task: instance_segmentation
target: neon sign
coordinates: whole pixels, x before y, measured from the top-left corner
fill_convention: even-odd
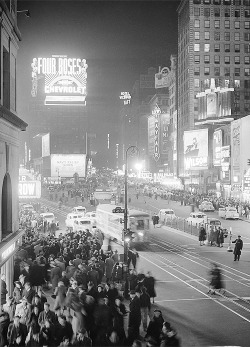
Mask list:
[[[160,157],[160,153],[159,138],[159,119],[161,114],[161,110],[157,104],[156,104],[155,108],[152,110],[152,114],[155,118],[154,131],[154,157],[155,161],[158,161]]]
[[[67,56],[53,55],[52,57],[46,58],[33,58],[33,61],[31,65],[32,69],[32,89],[31,93],[34,98],[37,95],[38,81],[44,74],[45,80],[44,91],[46,95],[45,101],[45,105],[71,105],[82,106],[86,105],[86,92],[87,70],[88,66],[85,59],[75,58],[68,58]]]

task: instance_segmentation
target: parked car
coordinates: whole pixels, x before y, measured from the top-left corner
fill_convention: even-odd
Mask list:
[[[90,232],[92,231],[92,227],[93,225],[91,220],[92,219],[83,217],[81,218],[74,219],[73,226],[73,232],[80,231],[85,231],[87,228]]]
[[[81,214],[85,214],[86,212],[86,207],[82,206],[76,206],[78,207],[74,207],[72,210],[72,213]]]
[[[75,219],[80,218],[85,216],[82,214],[73,213],[69,213],[66,218],[65,222],[67,230],[72,229],[73,229],[73,224]]]
[[[218,227],[222,228],[224,236],[225,237],[229,236],[228,235],[228,230],[225,228],[223,228],[220,220],[216,218],[208,218],[206,224],[207,229],[210,230],[211,227]]]
[[[215,209],[212,203],[208,201],[203,201],[199,206],[199,211],[203,211],[204,212],[209,211],[213,211],[211,212],[215,211]]]
[[[192,225],[199,226],[199,224],[204,223],[206,223],[208,217],[207,216],[207,215],[201,212],[194,212],[192,213],[191,213],[189,217],[186,220],[188,224],[188,225]]]
[[[174,210],[170,209],[160,209],[158,214],[159,218],[159,222],[162,223],[166,220],[172,220],[176,218],[176,216],[174,212]]]
[[[231,206],[229,207],[223,207],[219,208],[219,217],[227,219],[239,219],[239,213],[238,213],[236,208]]]

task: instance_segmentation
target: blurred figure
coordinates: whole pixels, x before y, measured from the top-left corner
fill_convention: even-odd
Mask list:
[[[146,334],[145,338],[146,342],[148,338],[152,337],[158,344],[159,346],[160,342],[160,337],[162,330],[162,328],[164,321],[161,310],[155,308],[153,316],[148,325]]]
[[[211,279],[208,294],[216,294],[216,291],[214,290],[219,290],[219,293],[223,288],[223,287],[221,271],[218,267],[216,263],[213,263],[212,266],[212,268],[210,272]],[[224,289],[223,294],[225,293],[225,290]]]
[[[179,347],[180,346],[180,342],[177,336],[177,334],[175,330],[171,327],[170,323],[166,322],[164,322],[162,328],[162,333],[160,338],[161,342],[160,343],[160,347],[164,347],[171,346]]]

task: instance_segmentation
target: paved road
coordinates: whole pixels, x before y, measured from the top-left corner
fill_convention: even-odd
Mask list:
[[[157,281],[156,289],[157,295],[155,305],[161,309],[165,320],[170,321],[177,330],[181,338],[183,347],[200,346],[249,346],[250,336],[250,257],[250,245],[246,242],[240,262],[234,262],[232,253],[227,252],[225,248],[221,248],[206,246],[200,247],[197,241],[197,237],[166,227],[151,229],[151,243],[149,249],[140,253],[137,269],[145,272],[151,270]],[[209,272],[212,260],[221,266],[226,290],[225,295],[219,295],[211,296],[207,294],[209,282]],[[67,210],[59,210],[51,205],[51,207],[57,215],[62,226],[67,212]],[[154,200],[146,204],[148,209],[149,205],[157,206]],[[177,203],[173,203],[176,211],[179,210]],[[241,225],[245,225],[245,222],[237,222]],[[185,207],[187,214],[190,207]],[[160,205],[165,202],[157,201]],[[137,204],[144,204],[143,200]]]

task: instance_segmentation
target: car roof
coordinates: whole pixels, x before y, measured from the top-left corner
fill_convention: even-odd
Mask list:
[[[44,212],[46,213],[41,213],[40,216],[50,215],[54,215],[54,213],[52,212]]]
[[[75,213],[68,213],[67,216],[67,218],[71,216],[73,217],[74,216],[81,216],[81,214]]]
[[[86,207],[82,206],[77,206],[73,208],[81,208],[86,209]]]
[[[173,211],[174,213],[174,210],[172,209],[160,209],[160,211]]]

